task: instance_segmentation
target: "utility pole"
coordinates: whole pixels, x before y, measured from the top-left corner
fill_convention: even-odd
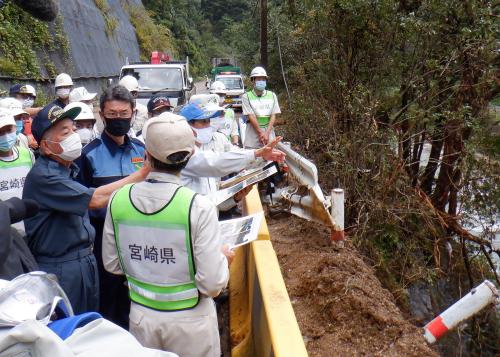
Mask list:
[[[268,55],[267,50],[268,46],[267,37],[267,15],[268,13],[267,0],[261,0],[260,2],[261,8],[260,15],[260,58],[261,64],[267,71],[268,61]]]

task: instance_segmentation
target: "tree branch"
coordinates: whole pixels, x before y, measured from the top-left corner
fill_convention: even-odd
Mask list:
[[[443,227],[451,230],[460,237],[464,239],[478,244],[481,246],[486,246],[500,256],[500,251],[493,249],[491,243],[487,240],[477,237],[473,235],[466,230],[458,223],[457,218],[450,215],[442,211],[437,209],[432,203],[428,195],[424,192],[421,189],[417,188],[417,194],[427,205],[431,209],[438,219],[440,223]]]

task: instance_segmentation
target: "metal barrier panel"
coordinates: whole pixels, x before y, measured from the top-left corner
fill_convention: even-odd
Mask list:
[[[265,219],[259,231],[259,240],[236,250],[236,256],[230,268],[231,276],[229,289],[230,293],[230,325],[232,350],[230,354],[234,357],[265,357],[269,356],[296,357],[308,356],[303,340],[286,288],[280,269],[276,254],[271,243]],[[250,214],[262,211],[262,205],[256,188],[254,188],[247,197],[245,201],[245,214]]]

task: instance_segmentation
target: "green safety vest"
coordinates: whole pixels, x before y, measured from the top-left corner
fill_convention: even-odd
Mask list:
[[[267,127],[269,124],[271,115],[275,105],[275,100],[273,92],[266,90],[265,94],[259,97],[252,90],[247,92],[248,97],[250,106],[255,114],[260,127]]]
[[[17,197],[21,198],[26,176],[33,166],[32,157],[29,149],[22,147],[14,147],[13,150],[17,150],[18,154],[18,159],[11,161],[6,161],[0,160],[0,200],[5,200],[13,197]]]
[[[231,143],[231,139],[232,127],[235,120],[235,114],[233,109],[229,108],[225,110],[223,121],[224,121],[223,127],[219,131],[225,135]]]
[[[180,186],[168,204],[160,210],[152,214],[143,213],[136,208],[131,201],[130,195],[134,185],[126,185],[117,192],[113,198],[110,207],[110,211],[114,229],[117,250],[121,267],[127,278],[131,300],[141,305],[154,309],[164,311],[174,311],[192,308],[198,304],[199,294],[195,280],[195,267],[193,257],[190,223],[190,208],[196,193],[187,188]]]

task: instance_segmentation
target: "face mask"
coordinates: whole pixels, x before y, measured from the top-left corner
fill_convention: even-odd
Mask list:
[[[81,140],[82,144],[87,144],[94,139],[94,135],[93,131],[87,128],[82,128],[76,130]]]
[[[210,127],[199,129],[193,127],[197,135],[195,140],[202,144],[207,144],[212,140],[213,134],[213,129],[214,128]]]
[[[131,127],[131,118],[117,118],[113,119],[105,118],[104,117],[106,125],[105,130],[110,134],[114,136],[122,136],[126,135],[129,131]]]
[[[23,132],[24,128],[24,124],[23,120],[16,120],[16,133],[17,135]]]
[[[260,90],[258,91],[262,91],[266,89],[266,81],[264,80],[257,80],[255,83],[255,89]]]
[[[222,106],[223,105],[225,100],[225,96],[219,96],[219,106]]]
[[[57,89],[56,90],[56,94],[58,98],[64,99],[68,98],[71,91],[71,89],[69,88],[59,88]]]
[[[79,135],[75,132],[61,142],[54,142],[59,144],[63,151],[61,154],[53,154],[66,161],[73,161],[77,159],[77,158],[81,156],[82,147],[82,143]]]
[[[211,119],[211,127],[214,128],[215,131],[224,129],[226,124],[225,118],[223,117],[219,117]]]
[[[5,152],[6,152],[10,151],[15,144],[17,139],[17,135],[15,132],[11,133],[10,133],[0,136],[0,151]]]
[[[22,103],[22,107],[23,109],[26,108],[31,108],[34,104],[34,99],[24,99]]]

